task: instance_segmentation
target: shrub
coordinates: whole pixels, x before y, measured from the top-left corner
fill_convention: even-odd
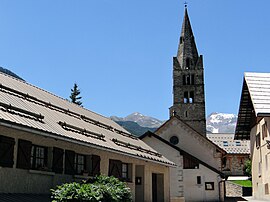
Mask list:
[[[252,168],[252,164],[251,160],[247,160],[245,161],[244,170],[244,174],[250,177],[251,177],[252,173],[251,168]]]
[[[112,177],[102,176],[98,176],[91,179],[86,182],[80,183],[72,182],[74,183],[68,183],[58,186],[55,190],[53,189],[51,190],[52,194],[53,202],[70,202],[68,201],[77,202],[81,202],[85,201],[94,202],[131,202],[132,200],[131,191],[129,187],[127,187],[126,183],[122,182],[116,178],[111,176]]]

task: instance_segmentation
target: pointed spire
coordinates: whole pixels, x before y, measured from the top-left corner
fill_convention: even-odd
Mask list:
[[[177,58],[179,62],[181,68],[184,69],[195,68],[198,58],[198,54],[195,41],[190,22],[186,6],[185,8],[185,12],[180,39],[177,56]]]

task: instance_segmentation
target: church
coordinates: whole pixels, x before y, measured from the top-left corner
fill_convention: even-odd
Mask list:
[[[169,108],[170,118],[164,124],[157,129],[154,133],[148,132],[140,137],[143,141],[162,154],[168,159],[178,166],[170,168],[170,201],[174,202],[187,201],[224,201],[225,187],[224,180],[225,176],[222,172],[223,162],[222,160],[226,152],[207,138],[206,133],[205,105],[204,76],[203,57],[198,52],[188,14],[187,8],[185,8],[184,18],[180,38],[178,49],[177,56],[173,58],[173,105]]]

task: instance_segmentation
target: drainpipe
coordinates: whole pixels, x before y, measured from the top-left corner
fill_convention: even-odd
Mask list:
[[[221,184],[223,183],[224,184],[223,188],[224,190],[223,191],[224,195],[223,193],[223,199],[225,199],[225,179],[221,179],[223,180],[219,181],[218,187],[219,191],[219,201],[223,201],[225,200],[221,200]]]

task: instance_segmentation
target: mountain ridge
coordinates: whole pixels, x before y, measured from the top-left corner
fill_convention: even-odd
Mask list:
[[[149,130],[153,132],[162,125],[165,121],[163,121],[153,117],[144,115],[138,112],[135,112],[125,117],[111,116],[110,115],[110,119],[111,119],[120,125],[133,134],[139,136],[143,134]],[[214,112],[210,114],[209,114],[206,119],[206,128],[209,133],[234,133],[237,119],[237,115],[228,113],[224,113]]]

